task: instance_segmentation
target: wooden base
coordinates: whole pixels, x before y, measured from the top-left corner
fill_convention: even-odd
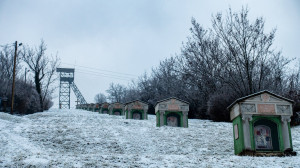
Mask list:
[[[296,156],[297,154],[296,152],[291,150],[292,149],[288,149],[283,152],[260,152],[248,150],[246,150],[238,154],[240,156],[250,156],[265,157],[271,157],[276,156],[280,157],[291,156]]]

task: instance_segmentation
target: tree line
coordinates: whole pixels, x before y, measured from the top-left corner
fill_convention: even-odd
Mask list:
[[[46,54],[47,46],[42,39],[40,45],[36,47],[31,47],[27,45],[21,46],[17,53],[16,66],[16,73],[14,111],[19,114],[29,114],[37,112],[41,112],[50,108],[53,104],[52,99],[52,95],[55,89],[53,86],[53,84],[57,78],[55,74],[56,69],[59,65],[60,62],[58,57]],[[12,87],[14,56],[15,47],[11,44],[7,44],[0,47],[0,94],[2,111],[10,109],[11,105]],[[4,103],[6,104],[8,108],[4,109]],[[7,99],[7,102],[2,101]]]
[[[281,51],[276,49],[273,44],[275,39],[276,29],[272,29],[269,33],[265,31],[265,21],[261,16],[254,20],[250,20],[248,15],[250,11],[246,8],[242,8],[239,12],[235,12],[230,9],[225,14],[221,13],[212,16],[210,28],[205,28],[193,18],[191,22],[190,34],[182,45],[181,52],[160,62],[158,66],[152,69],[150,74],[145,73],[139,77],[137,81],[133,81],[127,86],[111,83],[107,91],[108,95],[107,99],[113,102],[128,102],[137,98],[150,104],[149,113],[154,113],[154,105],[159,100],[173,96],[189,102],[190,106],[189,118],[210,119],[214,121],[229,121],[229,112],[226,108],[236,99],[263,90],[267,90],[291,99],[295,101],[293,109],[294,115],[292,118],[292,124],[296,124],[296,112],[300,112],[300,71],[299,60],[293,59],[289,59],[283,55]],[[100,103],[106,100],[104,94],[100,93],[95,97],[95,101]],[[102,98],[98,99],[100,94]]]

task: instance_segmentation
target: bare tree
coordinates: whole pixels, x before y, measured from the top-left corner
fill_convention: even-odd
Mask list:
[[[276,30],[265,32],[264,27],[265,22],[261,17],[256,19],[252,22],[248,17],[248,8],[243,8],[238,12],[232,12],[230,8],[225,17],[220,13],[212,17],[212,26],[209,30],[204,28],[192,18],[191,34],[181,49],[181,53],[174,57],[168,58],[160,62],[159,66],[153,68],[150,75],[145,74],[141,76],[133,87],[124,87],[120,85],[111,84],[110,88],[108,91],[111,100],[129,100],[137,98],[149,103],[149,113],[154,113],[154,106],[157,101],[167,97],[174,96],[187,101],[190,103],[190,107],[189,118],[209,118],[215,121],[229,121],[229,112],[225,108],[237,98],[243,96],[266,89],[282,95],[293,93],[292,99],[298,102],[300,93],[299,82],[300,71],[292,74],[285,70],[291,61],[285,58],[280,51],[277,51],[273,46]]]
[[[274,42],[276,29],[273,29],[270,33],[265,33],[264,28],[265,21],[261,17],[256,19],[252,24],[248,18],[248,8],[243,8],[239,13],[233,13],[230,8],[227,15],[223,18],[221,13],[217,14],[213,19],[212,23],[213,29],[212,28],[215,38],[219,39],[221,52],[222,53],[215,58],[213,58],[220,66],[224,72],[223,77],[219,76],[222,80],[230,85],[238,91],[240,95],[250,94],[260,90],[269,88],[269,83],[274,83],[274,87],[273,90],[277,90],[280,86],[283,73],[282,72],[283,70],[290,61],[282,57],[281,51],[277,51],[272,47]],[[275,75],[270,82],[268,77],[271,73]],[[271,64],[273,60],[277,60],[275,64]],[[275,76],[275,83],[274,82],[274,78]]]
[[[140,100],[141,98],[140,92],[138,88],[137,87],[136,83],[133,81],[132,80],[125,89],[124,92],[124,97],[123,101],[124,103],[129,102],[135,100]]]
[[[95,103],[99,103],[99,104],[103,103],[107,101],[106,98],[106,96],[102,93],[98,93],[100,94],[97,94],[94,98]]]
[[[284,81],[286,82],[287,74],[284,70],[290,61],[282,56],[281,52],[274,49],[273,44],[276,28],[267,34],[264,30],[264,25],[265,21],[260,17],[251,22],[248,17],[248,9],[243,7],[241,11],[236,13],[229,10],[225,18],[220,12],[212,18],[212,29],[205,29],[197,23],[195,19],[192,19],[191,35],[188,39],[187,43],[183,45],[181,55],[178,56],[178,61],[182,63],[180,67],[183,78],[189,86],[196,86],[202,98],[197,99],[201,102],[208,106],[207,110],[216,118],[219,112],[220,118],[215,120],[220,120],[228,121],[228,113],[225,108],[228,103],[235,98],[243,96],[262,90],[267,89],[277,93],[282,94],[285,86]],[[218,102],[226,102],[224,105]]]
[[[54,56],[47,56],[45,52],[47,50],[46,45],[43,40],[41,40],[40,46],[34,49],[29,47],[23,47],[22,56],[23,61],[25,62],[30,69],[33,74],[35,88],[39,96],[41,111],[48,109],[50,104],[45,102],[50,100],[51,98],[51,94],[54,92],[55,88],[51,86],[57,78],[55,74],[57,68],[59,64],[59,59],[57,56],[53,57]]]
[[[12,48],[12,45],[6,44],[8,45],[4,45],[0,51],[0,83],[1,87],[0,91],[0,95],[5,95],[6,97],[9,91],[10,91],[9,89],[11,86],[12,79],[13,73],[13,64],[14,52],[14,48]],[[16,74],[18,74],[18,72],[20,69],[20,64],[19,66],[20,61],[19,57],[17,57],[16,68]]]
[[[282,56],[281,52],[274,49],[273,44],[276,30],[274,28],[270,33],[265,33],[264,28],[265,21],[261,18],[257,18],[252,24],[248,18],[248,8],[242,8],[241,12],[235,13],[230,9],[224,18],[221,12],[212,18],[212,29],[206,30],[202,27],[192,18],[191,37],[188,38],[188,42],[183,46],[181,62],[183,63],[182,70],[187,81],[198,86],[203,93],[204,97],[208,97],[211,93],[216,91],[223,87],[230,88],[233,93],[237,96],[242,96],[266,89],[272,90],[281,93],[282,84],[284,77],[284,70],[290,61]]]
[[[108,93],[108,99],[112,102],[118,102],[125,103],[123,102],[124,98],[125,90],[126,88],[123,86],[119,84],[117,84],[111,83],[108,90],[105,91]]]
[[[23,76],[22,71],[21,71],[23,63],[20,61],[20,57],[17,57],[16,71],[15,90],[15,99],[14,101],[16,113],[23,114],[27,114],[36,112],[40,110],[40,107],[38,99],[38,95],[32,83],[33,82],[25,82]],[[0,97],[7,97],[8,99],[8,104],[10,104],[11,96],[11,91],[13,70],[13,66],[14,50],[13,45],[7,44],[0,48]]]

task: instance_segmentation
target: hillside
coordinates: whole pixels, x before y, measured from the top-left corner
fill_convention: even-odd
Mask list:
[[[143,121],[137,120],[127,120],[120,116],[112,116],[85,111],[77,110],[61,110],[53,109],[47,112],[38,113],[21,117],[15,116],[0,112],[0,167],[14,167],[18,166],[23,167],[35,166],[40,167],[299,167],[300,163],[300,126],[292,128],[293,143],[294,149],[299,155],[295,157],[240,157],[233,154],[233,144],[232,127],[231,123],[219,123],[206,120],[189,119],[189,128],[162,127],[158,129],[155,125],[155,116],[150,115],[148,120]]]

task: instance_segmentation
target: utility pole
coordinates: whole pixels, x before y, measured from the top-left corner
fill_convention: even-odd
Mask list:
[[[13,114],[14,97],[15,80],[15,76],[16,64],[17,50],[17,46],[18,48],[17,40],[15,43],[15,49],[14,60],[13,75],[12,91],[11,102],[11,114]],[[23,44],[21,43],[18,45],[20,46]]]
[[[26,83],[27,72],[29,72],[29,69],[28,71],[26,67],[25,70],[25,85]]]

